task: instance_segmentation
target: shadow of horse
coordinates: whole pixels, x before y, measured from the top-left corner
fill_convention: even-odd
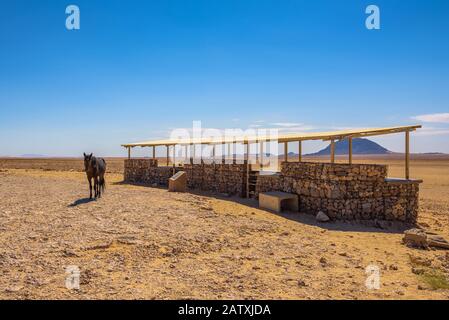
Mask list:
[[[79,205],[86,204],[97,200],[93,198],[94,199],[86,198],[81,198],[83,199],[79,199],[75,201],[69,205],[67,206],[70,207],[75,207]]]

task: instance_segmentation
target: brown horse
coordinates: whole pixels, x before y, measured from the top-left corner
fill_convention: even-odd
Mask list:
[[[86,155],[84,152],[84,162],[85,170],[89,183],[90,195],[90,199],[92,199],[92,178],[94,181],[94,186],[95,198],[101,197],[101,193],[105,191],[105,178],[104,178],[106,170],[106,161],[102,158],[97,158],[92,155],[94,154]]]

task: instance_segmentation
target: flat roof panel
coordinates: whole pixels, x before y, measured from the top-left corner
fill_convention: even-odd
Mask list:
[[[421,128],[421,125],[412,125],[410,126],[403,126],[379,128],[353,129],[347,130],[324,132],[298,133],[280,134],[276,137],[279,143],[294,141],[321,140],[337,140],[352,137],[365,137],[397,133],[415,130]],[[272,136],[243,136],[233,138],[223,138],[181,139],[169,139],[155,140],[133,143],[125,144],[121,145],[126,148],[131,147],[146,147],[166,145],[178,145],[201,144],[212,144],[235,143],[243,143],[261,141],[268,141],[277,140]]]

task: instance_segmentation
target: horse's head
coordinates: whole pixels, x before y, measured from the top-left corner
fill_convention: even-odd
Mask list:
[[[89,169],[91,162],[91,161],[93,154],[87,155],[84,152],[84,161],[85,171],[87,172]]]

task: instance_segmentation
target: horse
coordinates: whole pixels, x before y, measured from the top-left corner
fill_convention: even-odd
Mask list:
[[[106,171],[106,161],[102,158],[97,158],[92,155],[94,154],[86,155],[84,152],[84,162],[85,170],[89,183],[90,195],[90,199],[92,199],[92,178],[94,181],[94,186],[95,198],[100,197],[102,192],[104,192],[106,185],[104,176]]]

